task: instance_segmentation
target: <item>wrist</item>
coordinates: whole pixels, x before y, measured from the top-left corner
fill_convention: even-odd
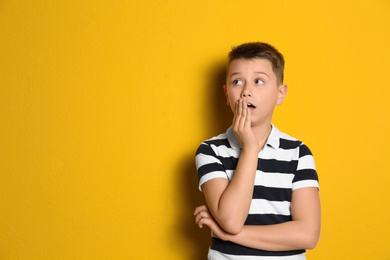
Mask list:
[[[242,149],[241,154],[245,153],[252,154],[256,154],[256,157],[259,151],[260,150],[258,146],[254,145],[246,145],[248,146],[243,146]]]

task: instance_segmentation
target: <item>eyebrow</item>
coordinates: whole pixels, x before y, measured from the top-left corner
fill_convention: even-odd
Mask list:
[[[267,73],[263,72],[254,72],[257,74],[263,74],[267,76],[269,79],[270,77]]]
[[[270,77],[267,73],[263,72],[255,72],[255,74],[261,74],[266,75],[269,79]],[[241,74],[239,72],[235,72],[231,74],[230,77],[230,78],[236,75],[237,75]]]

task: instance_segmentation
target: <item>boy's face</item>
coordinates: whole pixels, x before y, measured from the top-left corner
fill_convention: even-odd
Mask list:
[[[252,125],[253,126],[260,124],[270,124],[275,105],[281,105],[287,92],[287,85],[277,83],[277,79],[272,67],[271,62],[265,59],[258,58],[254,59],[237,59],[232,61],[228,67],[226,83],[224,88],[228,104],[234,113],[236,111],[235,107],[238,100],[242,99],[249,103],[249,107],[251,111]]]

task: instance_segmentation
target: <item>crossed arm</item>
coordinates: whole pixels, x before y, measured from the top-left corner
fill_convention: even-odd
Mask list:
[[[233,242],[248,247],[271,251],[279,251],[301,249],[312,249],[316,246],[320,232],[320,220],[321,216],[320,209],[320,202],[317,188],[312,187],[308,188],[304,188],[293,191],[291,205],[292,221],[274,225],[260,226],[254,226],[244,225],[239,233],[233,234],[226,231],[220,226],[206,206],[197,207],[194,213],[196,217],[196,222],[201,229],[205,224],[213,231],[215,235],[221,239]]]
[[[304,188],[298,189],[292,192],[291,209],[292,221],[274,225],[260,226],[254,226],[244,225],[246,219],[248,215],[253,193],[254,183],[258,159],[257,155],[261,147],[254,134],[250,124],[250,111],[247,111],[245,101],[237,104],[237,108],[233,122],[233,130],[242,147],[242,151],[233,178],[230,182],[225,179],[212,179],[202,185],[207,204],[209,206],[201,206],[196,208],[194,213],[197,225],[201,228],[206,224],[220,239],[230,241],[248,247],[272,251],[277,251],[314,248],[318,240],[320,231],[320,203],[318,191],[316,187]]]

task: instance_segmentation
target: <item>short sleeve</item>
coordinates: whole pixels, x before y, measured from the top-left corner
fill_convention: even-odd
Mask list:
[[[299,146],[299,155],[297,167],[294,177],[292,186],[292,190],[308,187],[315,187],[319,189],[319,182],[315,164],[314,158],[309,148],[303,143]]]
[[[198,174],[199,184],[199,190],[203,191],[202,190],[202,185],[206,182],[212,179],[217,178],[221,178],[228,179],[225,169],[221,161],[213,149],[210,145],[206,143],[202,143],[199,147],[196,153],[195,161]]]

